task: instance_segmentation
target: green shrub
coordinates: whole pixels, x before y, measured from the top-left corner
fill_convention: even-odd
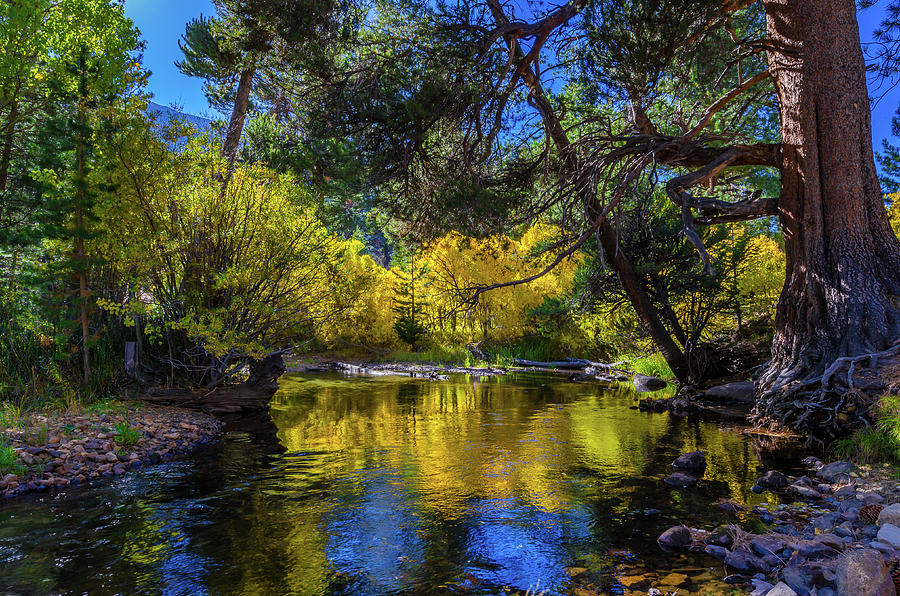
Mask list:
[[[141,437],[141,432],[125,421],[122,421],[115,424],[115,440],[120,445],[127,446],[131,446],[137,443]]]
[[[12,473],[20,476],[24,474],[25,468],[19,459],[12,447],[4,444],[0,444],[0,476]]]

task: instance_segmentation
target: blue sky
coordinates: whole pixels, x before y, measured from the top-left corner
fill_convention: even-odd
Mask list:
[[[145,66],[151,70],[150,87],[156,102],[167,106],[175,103],[188,113],[204,116],[212,115],[203,94],[201,81],[182,75],[174,65],[174,61],[181,57],[178,41],[187,22],[201,14],[210,15],[216,13],[210,0],[125,0],[125,11],[141,31],[148,45],[144,55]],[[876,148],[880,148],[882,138],[890,135],[891,119],[900,104],[900,89],[892,89],[873,109],[873,136]],[[871,40],[872,33],[880,21],[886,0],[882,0],[881,4],[860,13],[860,24],[861,36],[864,42]],[[877,94],[883,93],[884,87]]]

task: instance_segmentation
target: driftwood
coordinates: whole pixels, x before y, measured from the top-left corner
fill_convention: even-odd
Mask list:
[[[330,366],[347,374],[363,376],[373,376],[377,377],[386,376],[399,376],[417,378],[423,378],[433,380],[449,380],[448,376],[433,370],[395,370],[370,368],[337,361],[330,363]]]
[[[559,361],[554,361],[544,362],[521,359],[514,359],[515,363],[521,366],[544,368],[571,369],[583,369],[593,364],[590,361],[581,359],[570,359]]]

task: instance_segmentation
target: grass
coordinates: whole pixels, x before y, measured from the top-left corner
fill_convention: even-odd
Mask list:
[[[886,462],[900,465],[900,396],[894,395],[888,395],[881,398],[875,409],[875,425],[854,432],[852,435],[835,440],[829,447],[830,454],[841,459],[851,459],[859,463],[869,463]]]
[[[12,447],[4,444],[0,444],[0,476],[3,476],[7,474],[15,474],[19,476],[23,475],[25,471],[25,467],[21,462]]]
[[[46,445],[49,434],[49,428],[47,424],[42,424],[36,427],[28,429],[27,434],[28,442],[34,445]]]
[[[651,355],[630,360],[625,366],[636,373],[648,376],[652,376],[664,379],[673,379],[676,377],[660,352],[656,352]]]
[[[118,444],[124,446],[131,446],[136,444],[142,436],[140,431],[124,421],[122,421],[115,424],[115,439]]]
[[[20,428],[24,425],[21,408],[17,405],[9,402],[0,403],[0,428]]]

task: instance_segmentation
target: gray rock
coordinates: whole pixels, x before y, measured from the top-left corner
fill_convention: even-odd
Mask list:
[[[747,550],[742,548],[733,551],[726,556],[724,563],[728,566],[738,571],[746,573],[754,573],[759,572],[766,573],[770,570],[770,566],[759,557]]]
[[[815,528],[823,530],[831,530],[837,522],[840,516],[839,512],[829,512],[813,519],[812,523]]]
[[[738,402],[743,403],[753,403],[756,397],[754,383],[752,382],[735,382],[723,385],[715,386],[705,391],[703,397],[707,399]]]
[[[697,478],[681,472],[675,472],[665,479],[664,482],[669,485],[678,488],[688,488],[697,486],[699,479]]]
[[[873,491],[865,491],[857,494],[857,498],[867,504],[879,504],[884,501],[884,497],[881,495]]]
[[[812,469],[818,469],[822,467],[822,462],[817,458],[813,456],[809,456],[800,461],[804,464],[804,465]]]
[[[671,464],[677,469],[697,474],[702,474],[706,467],[706,457],[702,450],[690,452],[681,455]]]
[[[784,546],[784,542],[776,537],[768,535],[762,535],[760,536],[755,536],[751,542],[751,546],[756,553],[761,556],[777,554]]]
[[[896,503],[887,506],[880,512],[877,523],[880,526],[886,523],[900,527],[900,504]]]
[[[798,593],[785,583],[784,582],[780,582],[774,586],[771,591],[768,592],[766,596],[798,596]]]
[[[786,488],[789,484],[789,480],[787,478],[782,472],[775,470],[769,470],[757,482],[757,484],[765,488],[778,490]]]
[[[818,588],[817,596],[838,596],[838,594],[835,590],[827,586]]]
[[[852,497],[856,495],[856,490],[855,486],[851,485],[844,485],[834,491],[834,496],[841,498]]]
[[[842,556],[838,563],[836,571],[836,585],[838,594],[853,596],[896,596],[896,590],[889,576],[886,572],[882,556],[876,551],[872,549],[856,549],[848,552]]]
[[[766,596],[774,587],[772,584],[764,581],[755,580],[753,581],[754,589],[749,596]]]
[[[789,487],[789,491],[794,494],[801,497],[808,499],[813,499],[817,500],[822,498],[822,495],[814,489],[795,483]]]
[[[856,466],[849,462],[843,461],[836,461],[825,465],[817,470],[816,475],[821,478],[830,483],[841,482],[849,482],[851,477],[850,474],[856,471]]]
[[[685,526],[675,526],[666,530],[658,539],[658,544],[665,549],[681,549],[691,545],[693,540],[690,529]]]
[[[900,548],[900,528],[890,523],[883,523],[881,526],[877,534],[877,538],[880,542],[891,545],[895,548]]]
[[[650,392],[663,389],[667,386],[667,382],[661,379],[655,377],[638,374],[636,374],[634,378],[634,383],[635,389],[639,392]]]
[[[797,540],[789,544],[790,548],[796,551],[805,558],[811,560],[826,558],[836,555],[837,551],[831,547],[821,542],[814,540]]]
[[[878,551],[890,556],[894,553],[896,549],[893,546],[876,540],[869,542],[869,546],[874,549],[878,550]]]
[[[800,596],[808,596],[811,590],[810,586],[812,579],[806,569],[793,562],[781,570],[781,577],[786,584]]]
[[[865,504],[855,498],[851,498],[841,502],[838,507],[839,511],[844,512],[861,509],[860,508]]]
[[[854,533],[849,529],[841,526],[834,528],[834,533],[839,536],[843,538],[849,538],[851,539],[855,537]]]
[[[715,558],[720,560],[724,560],[730,552],[726,548],[719,546],[710,544],[705,546],[704,552],[709,555]]]

